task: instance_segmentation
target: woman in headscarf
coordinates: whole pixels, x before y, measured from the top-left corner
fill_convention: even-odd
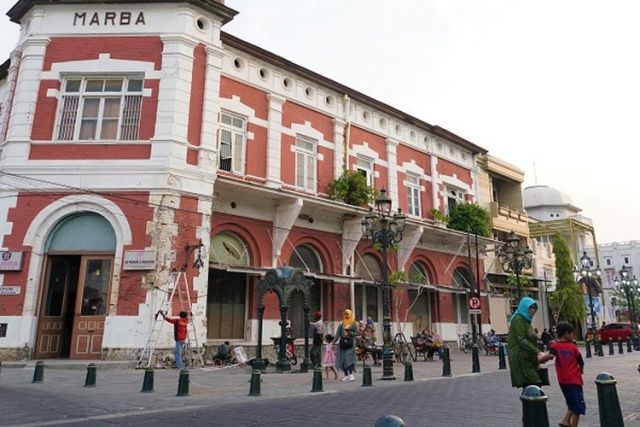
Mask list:
[[[520,300],[517,310],[511,315],[508,339],[509,361],[512,385],[514,387],[525,387],[531,385],[542,385],[542,381],[538,372],[539,364],[538,360],[539,350],[537,346],[537,337],[531,324],[533,318],[538,308],[535,300],[529,297],[525,297]]]
[[[347,309],[343,311],[343,321],[338,327],[335,336],[334,343],[338,343],[338,351],[336,359],[336,368],[341,369],[344,374],[342,381],[354,381],[354,370],[356,358],[355,355],[355,340],[358,330],[358,326],[351,310]]]

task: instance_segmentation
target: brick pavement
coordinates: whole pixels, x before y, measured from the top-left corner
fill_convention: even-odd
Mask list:
[[[127,369],[98,370],[98,386],[94,389],[84,389],[84,370],[46,369],[44,384],[30,384],[33,368],[9,369],[5,367],[0,375],[0,425],[55,425],[73,422],[79,425],[168,425],[188,421],[188,425],[243,426],[271,425],[286,426],[309,426],[372,425],[378,416],[388,413],[398,413],[410,426],[467,425],[518,426],[521,408],[517,391],[510,387],[508,371],[497,371],[497,357],[481,357],[482,374],[471,374],[470,355],[453,354],[453,378],[441,378],[441,362],[416,362],[414,371],[415,383],[402,382],[403,366],[395,364],[397,382],[376,381],[381,375],[381,368],[373,369],[374,387],[362,389],[359,374],[355,383],[325,382],[325,393],[311,393],[311,374],[263,374],[262,397],[248,397],[248,370],[203,371],[194,369],[191,374],[191,397],[176,397],[178,372],[174,370],[156,371],[156,393],[140,394],[143,372]],[[619,380],[619,392],[628,425],[640,425],[639,376],[636,367],[640,361],[640,352],[588,360],[585,376],[588,414],[583,425],[598,425],[594,378],[599,371],[607,370]],[[553,426],[565,408],[557,385],[544,388],[550,397],[549,412]],[[555,385],[555,375],[551,366],[551,382]]]

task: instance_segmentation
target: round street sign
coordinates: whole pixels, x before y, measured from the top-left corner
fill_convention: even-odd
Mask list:
[[[471,309],[480,309],[481,305],[480,298],[476,297],[470,297],[468,301],[468,307]]]

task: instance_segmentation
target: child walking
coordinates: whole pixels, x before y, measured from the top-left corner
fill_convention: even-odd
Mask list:
[[[338,378],[338,373],[334,366],[336,362],[336,354],[333,342],[334,338],[331,334],[325,334],[325,349],[322,360],[322,365],[324,368],[326,379],[329,379],[329,372],[333,371],[335,380],[339,379]]]
[[[568,409],[559,426],[564,427],[574,427],[578,426],[580,415],[586,414],[586,406],[583,393],[583,380],[582,376],[584,364],[581,354],[574,342],[575,336],[574,326],[567,322],[560,322],[557,326],[557,340],[551,343],[549,352],[541,354],[538,359],[542,363],[555,358],[555,365],[559,384],[564,396]]]

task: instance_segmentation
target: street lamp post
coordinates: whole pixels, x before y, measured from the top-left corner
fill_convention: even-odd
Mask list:
[[[522,296],[522,292],[520,282],[520,276],[523,270],[532,268],[533,251],[527,246],[522,250],[520,243],[520,238],[512,231],[509,235],[506,241],[499,251],[497,257],[502,266],[504,272],[513,272],[516,276],[517,296],[519,300]]]
[[[383,351],[383,373],[382,380],[395,380],[391,345],[391,320],[390,298],[391,286],[389,282],[387,255],[388,249],[401,241],[406,222],[406,218],[399,209],[395,214],[391,212],[391,201],[386,195],[386,189],[382,188],[380,192],[380,197],[375,200],[375,212],[372,207],[361,223],[364,237],[369,239],[380,248],[383,258],[382,272],[383,308],[383,336],[384,340]]]
[[[580,270],[574,269],[574,277],[577,283],[581,280],[585,282],[588,291],[591,320],[591,327],[594,344],[594,349],[597,355],[601,357],[604,356],[601,344],[596,332],[597,325],[596,325],[593,302],[592,291],[592,283],[597,283],[597,279],[602,275],[600,269],[591,270],[591,260],[587,255],[586,250],[580,260],[581,268]]]
[[[640,291],[638,287],[639,282],[634,275],[632,279],[625,265],[619,272],[621,280],[615,279],[615,285],[624,292],[627,302],[627,307],[630,314],[629,319],[632,324],[632,338],[634,349],[639,351],[639,345],[637,331],[637,322],[635,304],[635,293]]]

